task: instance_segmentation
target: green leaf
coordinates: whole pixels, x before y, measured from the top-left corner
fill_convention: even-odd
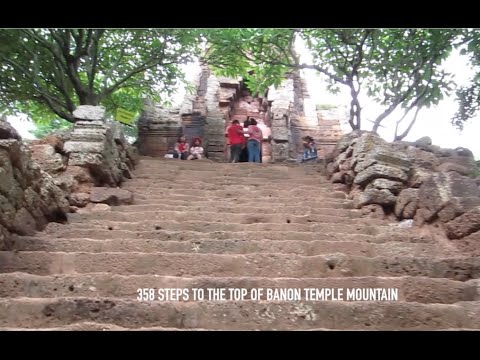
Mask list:
[[[59,117],[72,120],[72,111],[79,105],[104,105],[111,114],[120,106],[135,112],[141,109],[141,98],[148,94],[173,92],[184,78],[179,66],[192,58],[192,54],[200,53],[199,33],[198,29],[144,29],[140,30],[110,29],[50,29],[0,29],[0,57],[3,68],[0,73],[0,103],[11,113],[25,112],[36,122],[47,122]],[[56,39],[76,45],[65,51]],[[84,36],[78,46],[75,37],[82,31],[90,36]]]

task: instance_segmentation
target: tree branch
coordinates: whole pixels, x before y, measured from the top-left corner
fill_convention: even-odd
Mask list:
[[[347,56],[340,50],[336,51],[329,41],[328,38],[329,37],[325,37],[324,41],[329,50],[333,53],[332,54],[338,53],[345,61],[345,63],[350,63],[350,62]],[[340,37],[344,36],[343,31],[337,32],[333,32],[340,35]]]
[[[405,138],[408,134],[416,121],[418,114],[422,107],[420,106],[418,106],[415,113],[413,118],[406,130],[400,135],[397,135],[397,131],[399,123],[400,122],[397,122],[395,130],[395,134],[394,141],[399,141]]]
[[[295,39],[296,35],[300,30],[296,29],[291,29],[292,31],[291,36],[289,40],[288,50],[289,50],[290,55],[292,58],[294,62],[294,64],[299,64],[300,59],[294,48],[295,43]]]
[[[69,112],[73,112],[75,110],[75,106],[72,100],[70,95],[67,90],[67,85],[64,79],[64,74],[56,69],[54,69],[54,74],[56,75],[52,77],[49,79],[53,82],[52,83],[58,90],[65,100],[66,108]]]
[[[103,88],[107,88],[107,84],[114,71],[115,71],[122,61],[125,55],[125,48],[122,48],[120,53],[115,64],[111,65],[109,71],[105,73],[103,81]]]
[[[324,74],[333,80],[348,86],[348,81],[341,78],[335,75],[330,73],[326,70],[317,65],[297,64],[299,65],[287,64],[276,61],[270,61],[269,64],[274,65],[281,65],[292,68],[303,69],[312,69]]]
[[[381,122],[395,110],[399,104],[406,100],[410,95],[414,89],[421,81],[421,77],[417,76],[414,80],[403,93],[401,96],[397,96],[393,102],[383,113],[378,116],[374,122],[374,125],[372,129],[373,132],[377,132]],[[410,78],[418,73],[421,68],[424,64],[424,60],[422,57],[421,66],[416,66],[411,73],[409,77]],[[431,66],[433,66],[433,62],[431,62]]]
[[[110,87],[103,90],[99,97],[99,100],[103,99],[104,97],[108,96],[118,89],[121,85],[127,81],[132,77],[137,74],[157,66],[174,64],[174,62],[169,62],[171,63],[166,63],[160,64],[156,63],[149,65],[143,64],[145,65],[140,66],[135,69],[131,70],[130,72],[123,76],[121,80],[119,80],[114,84]]]
[[[89,91],[92,93],[94,92],[94,82],[97,70],[98,63],[99,49],[99,41],[105,30],[96,30],[94,33],[89,31],[87,37],[89,42],[88,49],[89,54],[92,59],[92,62],[90,70],[87,74],[89,83],[88,84]],[[90,43],[91,40],[91,45]],[[123,53],[123,48],[122,51]]]
[[[69,105],[61,101],[61,100],[50,94],[38,80],[32,72],[25,68],[14,60],[13,59],[2,56],[2,60],[6,63],[19,70],[25,76],[31,79],[35,89],[44,103],[48,106],[58,115],[68,120],[69,116],[67,113],[63,112],[60,108],[68,109]],[[58,84],[54,84],[58,89]],[[72,118],[68,121],[73,121],[73,116]],[[69,97],[67,96],[64,98],[69,99]],[[56,103],[59,107],[55,106]]]
[[[53,102],[48,96],[44,96],[47,95],[43,93],[39,95],[40,100],[41,99],[45,101],[42,101],[56,114],[60,117],[70,122],[74,123],[75,121],[73,114],[64,112],[53,104]]]
[[[27,36],[31,37],[39,43],[42,47],[46,49],[52,54],[54,59],[58,65],[62,67],[65,71],[67,71],[67,67],[65,59],[57,52],[57,48],[40,35],[34,30],[24,29],[20,30],[25,33]]]
[[[66,71],[69,78],[72,84],[81,104],[87,104],[88,102],[89,93],[83,84],[79,77],[78,70],[78,58],[75,56],[70,54],[70,39],[71,31],[67,29],[64,33],[59,33],[52,29],[49,29],[51,35],[55,41],[59,46],[62,50],[62,54],[66,61]]]

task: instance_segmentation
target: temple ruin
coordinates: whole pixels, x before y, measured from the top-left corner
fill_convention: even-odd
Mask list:
[[[163,156],[172,149],[178,136],[185,135],[189,143],[195,137],[201,137],[208,159],[223,162],[226,158],[226,128],[232,120],[238,119],[241,125],[249,117],[255,118],[264,134],[264,140],[262,146],[262,162],[278,162],[296,158],[302,151],[302,136],[311,135],[316,141],[320,158],[333,149],[338,139],[342,136],[341,121],[345,119],[345,113],[337,108],[318,108],[309,97],[306,82],[298,71],[287,74],[284,82],[276,89],[272,87],[263,94],[252,94],[242,79],[235,79],[215,76],[207,65],[203,64],[196,80],[196,93],[186,95],[182,107],[175,109],[166,109],[156,104],[146,103],[145,109],[138,122],[138,146],[140,154],[154,157]]]

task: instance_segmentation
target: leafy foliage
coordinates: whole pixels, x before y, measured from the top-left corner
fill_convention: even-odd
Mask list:
[[[61,119],[55,119],[49,122],[38,124],[34,124],[36,125],[36,129],[28,131],[32,134],[33,135],[38,139],[42,138],[58,130],[61,130],[71,128],[73,124],[65,120]]]
[[[456,94],[459,105],[458,109],[452,120],[452,124],[458,128],[463,131],[464,123],[473,117],[477,114],[480,103],[480,84],[476,82],[472,82],[469,86],[462,87],[456,91]]]
[[[461,49],[461,54],[468,56],[470,63],[475,68],[476,72],[468,85],[459,88],[456,92],[458,105],[458,109],[452,120],[452,124],[461,130],[463,129],[464,123],[476,115],[480,106],[480,31],[477,29],[464,29],[461,39],[458,45]]]
[[[337,108],[337,105],[329,104],[317,104],[316,106],[316,110],[332,110]]]
[[[454,84],[450,75],[441,69],[441,64],[450,54],[455,40],[459,34],[457,30],[427,29],[393,29],[380,32],[376,40],[376,51],[368,66],[373,70],[373,76],[368,81],[368,94],[385,108],[384,112],[378,115],[374,122],[373,130],[377,131],[381,121],[392,113],[399,106],[405,114],[397,121],[395,132],[395,140],[401,140],[407,135],[415,122],[419,112],[423,108],[428,108],[439,103],[444,97],[452,92]],[[415,108],[415,114],[411,122],[402,133],[398,133],[400,123],[404,120],[408,113]]]
[[[154,29],[136,30],[114,29],[1,29],[0,33],[0,102],[3,106],[2,111],[13,115],[19,112],[27,113],[37,122],[47,122],[59,117],[73,122],[72,111],[79,105],[104,105],[109,113],[113,113],[118,106],[137,113],[143,105],[142,98],[149,97],[158,102],[161,91],[170,96],[184,76],[178,65],[189,62],[198,45],[197,32],[193,29]]]
[[[249,88],[259,91],[265,90],[268,86],[280,84],[287,72],[303,69],[312,69],[318,71],[328,82],[329,91],[336,94],[342,86],[350,90],[351,98],[349,123],[353,130],[361,128],[361,114],[360,93],[365,92],[368,97],[385,107],[384,111],[375,119],[373,131],[377,130],[381,122],[399,106],[404,109],[405,114],[416,108],[415,120],[419,109],[437,104],[444,95],[452,91],[452,82],[448,75],[441,70],[440,66],[451,50],[455,39],[461,31],[454,29],[262,29],[211,29],[203,31],[208,42],[205,60],[215,68],[219,74],[227,76],[240,76],[246,74]],[[299,38],[303,40],[312,56],[312,61],[308,64],[302,63],[294,50],[294,41]],[[402,134],[396,134],[397,138],[405,136],[413,125],[414,120]]]
[[[216,75],[234,77],[242,76],[247,86],[253,93],[264,92],[271,86],[279,86],[284,79],[285,73],[290,70],[289,64],[293,62],[294,53],[293,48],[295,37],[295,31],[291,29],[259,29],[251,28],[249,29],[205,29],[201,31],[207,40],[207,48],[204,55],[204,61],[212,66]]]

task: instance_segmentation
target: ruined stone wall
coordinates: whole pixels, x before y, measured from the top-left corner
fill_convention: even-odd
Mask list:
[[[197,77],[196,82],[197,90],[195,94],[187,94],[180,109],[181,123],[181,128],[182,134],[186,136],[188,142],[191,143],[193,138],[198,137],[202,139],[203,146],[208,157],[213,160],[224,160],[225,140],[224,132],[225,122],[228,121],[231,103],[229,94],[235,93],[235,86],[239,86],[234,80],[232,90],[225,92],[221,92],[220,79],[213,75],[206,64],[201,64],[200,72]]]
[[[264,96],[253,96],[243,83],[240,81],[235,93],[231,94],[231,107],[228,120],[225,127],[233,120],[238,120],[242,126],[245,121],[249,118],[254,118],[257,122],[257,126],[261,129],[263,134],[262,151],[262,162],[268,162],[272,160],[272,150],[270,141],[271,129],[271,122],[269,116],[269,104],[268,99]],[[225,82],[222,82],[222,92],[228,91]]]
[[[170,151],[173,151],[174,146],[178,138],[182,133],[182,127],[180,115],[180,109],[166,109],[157,104],[145,101],[144,109],[138,121],[138,150],[141,155],[150,156],[158,156],[162,157]]]
[[[467,149],[462,148],[452,149],[444,149],[431,144],[431,138],[425,137],[413,142],[400,142],[388,143],[377,135],[366,131],[355,131],[346,135],[339,141],[329,159],[326,170],[329,177],[341,189],[346,191],[354,202],[354,206],[381,217],[390,214],[396,216],[399,220],[413,219],[415,225],[438,224],[445,229],[447,236],[451,239],[459,239],[469,237],[480,239],[480,192],[478,179],[473,178],[477,170],[473,154]]]
[[[12,234],[27,235],[32,235],[38,230],[42,230],[48,222],[55,221],[62,222],[67,219],[66,215],[69,211],[68,194],[56,185],[53,178],[38,165],[32,158],[30,149],[6,120],[0,118],[0,250],[10,249]],[[52,163],[58,162],[56,158]]]
[[[283,161],[288,160],[289,156],[290,124],[290,114],[291,116],[294,100],[294,82],[292,78],[288,78],[276,89],[272,87],[269,90],[269,100],[272,101],[270,112],[272,147],[272,157],[273,161]]]
[[[302,76],[301,72],[297,71],[292,74],[294,90],[293,110],[291,115],[290,124],[290,137],[289,158],[295,159],[304,151],[302,138],[308,135],[315,139],[318,143],[319,136],[317,115],[315,109],[315,105],[311,100],[308,91],[306,82]]]
[[[206,123],[204,128],[205,134],[205,147],[208,158],[214,160],[223,160],[224,156],[224,150],[225,138],[224,134],[225,120],[225,109],[221,109],[219,104],[220,96],[219,92],[220,88],[220,83],[218,78],[212,74],[210,74],[207,84],[207,91],[205,96],[206,106]]]
[[[341,135],[339,117],[332,119],[316,111],[316,105],[310,98],[305,80],[300,72],[289,73],[281,86],[276,89],[271,87],[264,96],[251,94],[240,79],[235,79],[215,76],[206,64],[202,64],[195,84],[198,90],[193,94],[187,94],[179,109],[163,109],[160,105],[148,104],[139,121],[139,150],[142,155],[162,156],[172,149],[179,134],[185,135],[189,144],[194,137],[201,137],[208,158],[222,162],[227,158],[225,130],[232,120],[239,120],[241,124],[249,117],[254,117],[265,135],[262,147],[263,162],[284,161],[296,157],[303,152],[302,137],[310,134],[317,142],[320,156],[331,150]]]
[[[268,162],[271,158],[271,148],[268,139],[270,132],[270,120],[267,116],[269,101],[263,97],[255,97],[246,89],[240,79],[236,79],[224,77],[218,77],[211,73],[207,65],[203,63],[197,82],[197,94],[193,96],[187,96],[181,108],[182,125],[183,131],[189,141],[196,136],[201,137],[204,141],[204,146],[208,157],[213,160],[223,161],[227,158],[225,130],[232,120],[239,120],[241,124],[250,116],[255,118],[263,132],[265,140],[262,147],[263,160]]]
[[[186,137],[188,144],[192,143],[193,138],[198,138],[202,139],[203,147],[207,148],[208,144],[205,144],[205,130],[207,110],[206,103],[206,97],[208,85],[208,80],[211,74],[210,69],[206,66],[202,66],[200,72],[194,82],[197,88],[196,94],[186,94],[186,95],[180,109],[182,133]]]
[[[344,136],[344,132],[341,127],[341,121],[345,119],[346,114],[341,107],[336,107],[329,109],[316,109],[316,113],[318,122],[317,129],[317,133],[315,139],[317,143],[318,154],[319,158],[324,158],[333,151],[338,141]]]
[[[272,103],[271,109],[273,158],[277,161],[283,161],[289,159],[296,159],[303,151],[302,137],[309,135],[315,139],[317,146],[319,158],[323,158],[332,151],[338,140],[344,135],[339,122],[345,117],[341,110],[337,108],[327,110],[317,109],[317,105],[312,99],[308,90],[307,84],[301,72],[294,72],[289,74],[283,84],[277,89],[272,88],[269,94],[269,99]]]

